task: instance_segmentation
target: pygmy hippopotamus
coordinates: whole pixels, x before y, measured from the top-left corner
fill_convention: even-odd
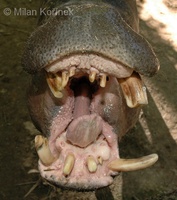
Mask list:
[[[56,185],[68,188],[83,189],[93,189],[103,187],[113,183],[113,177],[124,171],[131,171],[145,168],[150,166],[156,162],[159,157],[155,153],[134,159],[123,159],[119,157],[118,141],[129,129],[133,127],[137,120],[142,106],[148,103],[145,85],[140,76],[153,76],[159,70],[159,62],[151,46],[138,32],[138,18],[136,4],[135,0],[51,0],[43,5],[42,15],[40,19],[38,28],[33,32],[28,41],[25,48],[22,60],[23,68],[32,75],[32,80],[28,92],[28,105],[30,114],[35,126],[39,129],[42,134],[35,137],[35,145],[39,158],[38,166],[42,177]]]

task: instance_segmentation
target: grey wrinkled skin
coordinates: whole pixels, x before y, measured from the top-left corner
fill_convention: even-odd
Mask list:
[[[32,74],[51,64],[58,60],[68,57],[69,55],[93,53],[100,56],[104,57],[128,67],[132,68],[142,75],[151,76],[155,74],[159,67],[159,62],[154,53],[150,45],[142,36],[138,34],[138,18],[134,0],[130,0],[126,1],[120,0],[111,1],[107,0],[104,1],[94,0],[87,1],[83,0],[76,0],[70,1],[50,1],[50,9],[54,6],[61,10],[70,10],[71,14],[65,15],[43,16],[43,20],[42,24],[31,36],[27,43],[22,62],[23,66],[26,71]]]

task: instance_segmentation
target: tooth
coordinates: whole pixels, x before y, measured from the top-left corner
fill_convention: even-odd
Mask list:
[[[106,75],[104,74],[102,75],[101,76],[100,85],[101,87],[105,87],[106,85]]]
[[[56,98],[62,98],[63,96],[62,92],[60,91],[63,89],[62,86],[62,81],[61,77],[57,74],[47,73],[47,82],[50,89],[53,94]]]
[[[146,88],[143,83],[140,76],[136,73],[134,72],[131,76],[127,78],[123,78],[119,79],[118,80],[122,89],[124,96],[126,100],[127,105],[131,108],[138,107],[136,106],[148,104],[146,89]]]
[[[102,165],[103,161],[102,157],[100,156],[97,158],[100,165]]]
[[[64,71],[63,73],[62,71],[62,88],[63,88],[67,85],[69,78],[68,72]]]
[[[44,165],[47,166],[52,164],[56,159],[52,154],[49,148],[48,142],[47,138],[46,138],[41,135],[37,135],[35,138],[35,147],[38,154],[39,158]]]
[[[95,71],[91,71],[89,75],[89,78],[90,82],[94,82],[96,77],[96,72]]]
[[[154,164],[158,159],[158,155],[156,154],[152,154],[147,156],[146,156],[135,159],[117,159],[111,162],[108,166],[108,168],[114,171],[133,171],[143,169],[148,167]]]
[[[71,77],[75,75],[75,68],[70,68],[69,73],[69,77]]]
[[[65,160],[64,167],[63,171],[64,175],[69,175],[71,172],[74,166],[75,158],[73,154],[71,153],[69,153],[66,158]]]
[[[87,165],[89,172],[94,173],[92,172],[96,172],[97,168],[97,162],[96,164],[95,160],[93,156],[88,156],[87,161]]]

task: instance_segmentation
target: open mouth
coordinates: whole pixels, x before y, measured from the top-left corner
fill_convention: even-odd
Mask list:
[[[128,108],[133,109],[147,103],[146,89],[139,75],[131,69],[121,66],[115,76],[116,67],[114,67],[115,63],[106,59],[94,55],[91,63],[90,60],[91,55],[83,55],[81,56],[71,56],[69,59],[58,61],[54,64],[45,68],[47,82],[54,99],[63,101],[62,114],[58,113],[51,124],[50,132],[50,136],[46,138],[40,135],[36,136],[35,141],[36,150],[39,156],[39,169],[41,174],[44,178],[61,186],[73,188],[88,189],[98,188],[109,185],[113,182],[113,176],[117,175],[120,171],[130,171],[145,168],[155,163],[158,157],[155,153],[141,158],[125,160],[119,158],[118,145],[119,130],[113,127],[118,126],[114,120],[118,114],[119,106],[119,101],[125,101]],[[124,100],[119,100],[122,94]],[[104,66],[109,64],[109,68]]]

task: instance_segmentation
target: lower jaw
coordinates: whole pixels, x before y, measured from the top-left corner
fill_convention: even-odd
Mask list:
[[[39,170],[42,177],[46,180],[55,185],[66,188],[80,190],[92,190],[110,185],[113,183],[113,174],[112,176],[110,175],[96,176],[92,174],[85,176],[87,174],[81,173],[80,173],[76,176],[73,177],[72,174],[70,177],[66,177],[59,173],[58,173],[50,171],[45,171],[45,169],[42,163],[39,160]],[[118,173],[116,171],[115,177]],[[53,174],[55,173],[55,175]]]
[[[102,187],[109,185],[113,182],[113,176],[117,175],[122,171],[133,171],[143,169],[149,167],[155,163],[158,159],[158,154],[150,154],[150,155],[134,159],[120,159],[118,155],[118,149],[116,139],[111,146],[106,145],[106,143],[102,136],[96,141],[95,146],[96,147],[100,144],[99,148],[95,150],[93,143],[91,146],[92,151],[90,152],[88,148],[81,149],[66,142],[66,132],[64,132],[55,140],[55,152],[51,152],[50,147],[51,144],[49,144],[48,139],[40,135],[36,136],[35,140],[35,144],[38,155],[40,159],[39,162],[39,170],[42,177],[48,181],[60,186],[67,188],[90,190]],[[98,158],[98,153],[101,148],[102,159]],[[107,151],[109,153],[106,155]]]
[[[112,161],[118,158],[117,140],[114,140],[114,143],[110,147],[102,135],[98,139],[95,143],[94,143],[85,148],[81,148],[73,145],[67,142],[66,137],[66,132],[64,132],[56,139],[55,144],[49,142],[49,146],[55,145],[55,152],[52,153],[56,159],[49,165],[44,164],[40,159],[39,162],[39,170],[42,177],[48,181],[53,183],[56,185],[67,188],[80,189],[94,189],[110,185],[113,181],[113,177],[119,173],[110,170],[107,166]],[[67,156],[72,154],[74,157],[74,163],[72,167],[66,175],[64,168],[66,164]],[[88,163],[88,157],[93,159],[96,164],[96,169],[93,170],[89,168]]]

